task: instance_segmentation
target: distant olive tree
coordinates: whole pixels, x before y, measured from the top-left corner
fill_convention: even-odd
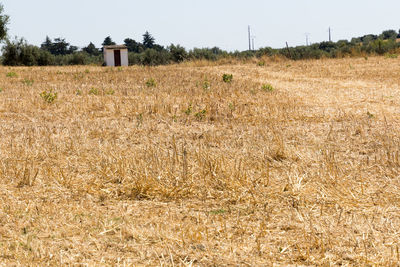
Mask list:
[[[3,55],[2,54],[3,60],[3,64],[10,66],[23,66],[46,65],[50,65],[55,64],[52,55],[47,51],[43,50],[38,47],[29,44],[22,38],[15,38],[15,40],[11,41],[7,39],[5,44],[2,49]]]
[[[168,50],[171,56],[172,61],[175,62],[181,62],[187,59],[188,55],[188,54],[184,47],[177,45],[171,44],[168,48]]]
[[[386,30],[385,32],[384,30],[380,36],[380,38],[385,40],[390,39],[396,39],[397,37],[397,32],[394,30]]]

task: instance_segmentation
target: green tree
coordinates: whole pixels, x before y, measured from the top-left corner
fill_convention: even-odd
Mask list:
[[[380,36],[380,38],[385,39],[383,40],[392,39],[396,39],[397,37],[397,32],[394,30],[386,30],[385,32],[384,30]]]
[[[124,42],[127,47],[129,52],[139,53],[143,52],[144,49],[142,44],[132,39],[128,38],[127,37],[124,41]]]
[[[98,50],[92,42],[90,42],[88,46],[84,47],[82,50],[90,55],[94,56],[98,56],[100,53],[99,48]]]
[[[378,36],[377,35],[369,34],[367,35],[363,35],[365,36],[361,37],[361,39],[364,45],[367,45],[375,40],[379,39],[378,38]]]
[[[43,65],[47,65],[51,63],[51,57],[49,56],[49,52],[43,50],[38,47],[31,45],[27,44],[27,42],[22,38],[20,39],[16,38],[12,41],[6,39],[6,45],[2,48],[3,56],[3,64],[10,66],[19,66],[23,65],[26,66]]]
[[[107,36],[104,40],[102,44],[102,46],[115,45],[117,44],[112,40],[110,36]]]
[[[143,35],[143,44],[145,48],[153,48],[155,44],[155,39],[147,30]]]
[[[65,55],[74,53],[78,48],[75,46],[70,46],[70,44],[63,38],[55,38],[53,42],[48,36],[46,36],[46,40],[41,44],[41,49],[42,49],[49,52],[54,55]]]
[[[9,22],[9,16],[4,14],[3,15],[4,9],[4,8],[2,4],[0,4],[0,41],[4,40],[7,36],[7,32],[8,30],[7,26]]]
[[[41,49],[45,50],[50,52],[52,48],[53,42],[52,44],[52,40],[48,37],[50,36],[46,36],[46,37],[45,41],[41,44]]]
[[[55,55],[64,55],[69,54],[74,51],[70,51],[69,46],[70,44],[65,41],[65,39],[61,38],[55,38],[53,44],[51,53]]]

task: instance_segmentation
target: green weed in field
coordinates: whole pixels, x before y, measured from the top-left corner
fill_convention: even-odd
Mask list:
[[[146,81],[146,86],[150,88],[151,87],[156,87],[157,85],[157,84],[154,78],[151,78]]]
[[[197,120],[200,121],[204,119],[206,115],[207,111],[204,109],[196,113],[194,114],[196,115],[194,115]]]
[[[32,79],[26,79],[26,78],[21,82],[24,84],[28,86],[32,86],[34,82],[34,80]]]
[[[270,92],[274,91],[274,89],[272,85],[270,84],[263,84],[261,88],[263,91]]]
[[[184,112],[186,115],[190,115],[192,113],[192,109],[193,109],[191,102],[188,107]]]
[[[223,74],[222,78],[225,83],[231,83],[233,79],[233,75],[231,74]]]
[[[6,77],[11,77],[9,78],[18,77],[17,73],[13,72],[8,72],[6,75]]]
[[[108,95],[114,95],[115,94],[115,90],[111,89],[107,89],[106,91],[105,89],[105,94]]]
[[[89,95],[99,95],[99,90],[97,88],[93,87],[89,90]]]
[[[46,102],[50,104],[54,102],[57,98],[57,92],[53,92],[53,90],[49,90],[51,91],[43,91],[40,95],[42,99]]]

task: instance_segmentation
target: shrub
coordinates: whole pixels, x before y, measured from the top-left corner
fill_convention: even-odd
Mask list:
[[[141,64],[144,65],[150,66],[163,65],[168,64],[170,59],[170,56],[168,52],[163,50],[162,51],[158,51],[154,49],[146,49],[144,53],[141,53]]]
[[[172,45],[168,47],[169,52],[171,55],[171,60],[178,63],[184,61],[186,58],[187,60],[188,55],[184,47],[179,46],[181,45],[174,46],[176,45],[170,44]]]
[[[43,50],[40,49],[40,53],[37,59],[37,63],[39,66],[43,66],[54,65],[55,63],[55,56],[50,53],[50,52]]]
[[[69,62],[67,62],[71,65],[84,65],[88,64],[89,60],[88,61],[89,54],[88,54],[85,52],[78,52],[73,54]]]
[[[141,65],[141,55],[137,53],[129,52],[128,55],[128,59],[129,65]]]
[[[213,47],[215,48],[195,48],[189,52],[188,57],[188,58],[200,60],[203,59],[208,60],[215,61],[219,59],[228,55],[228,53],[227,52],[222,50],[217,47]]]

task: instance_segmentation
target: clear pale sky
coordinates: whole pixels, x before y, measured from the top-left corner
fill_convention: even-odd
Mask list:
[[[142,34],[147,30],[155,37],[157,43],[166,46],[172,43],[181,45],[189,49],[196,47],[210,47],[217,46],[228,51],[248,49],[247,28],[249,24],[255,37],[255,48],[268,46],[275,47],[283,47],[286,41],[292,46],[305,44],[306,40],[305,33],[309,33],[310,42],[320,42],[328,39],[328,28],[331,27],[333,40],[346,39],[371,33],[380,34],[383,30],[392,29],[398,31],[400,27],[400,0],[338,0],[334,1],[316,0],[282,0],[278,1],[260,0],[155,0],[151,1],[121,0],[34,0],[0,0],[4,6],[6,14],[10,15],[9,36],[23,37],[31,44],[40,45],[47,35],[52,38],[62,37],[72,44],[82,47],[92,41],[98,47],[109,34],[115,42],[120,43],[128,37],[142,42]]]

